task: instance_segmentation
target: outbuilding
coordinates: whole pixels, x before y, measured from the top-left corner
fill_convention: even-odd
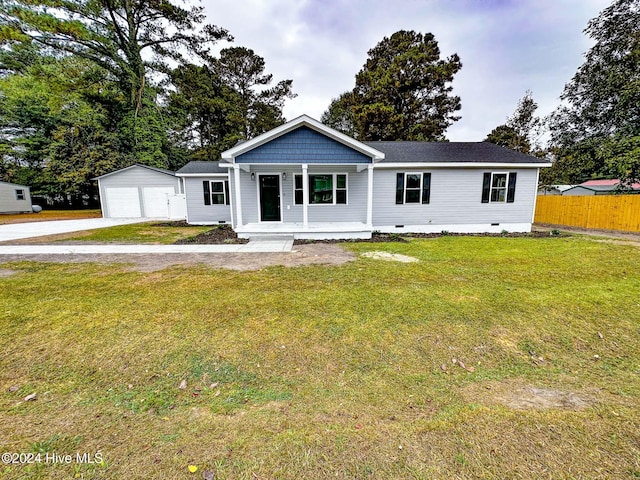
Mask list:
[[[0,213],[28,213],[32,212],[32,205],[29,187],[23,185],[0,181]]]
[[[97,177],[102,213],[104,218],[153,218],[178,220],[186,217],[185,200],[180,180],[173,171],[137,164]]]

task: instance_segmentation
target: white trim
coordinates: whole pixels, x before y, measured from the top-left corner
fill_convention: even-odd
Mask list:
[[[396,205],[428,205],[431,201],[424,203],[423,201],[424,183],[424,175],[427,174],[431,175],[431,171],[427,172],[423,171],[406,171],[402,172],[397,172],[404,175],[403,180],[403,184],[402,203],[397,203],[397,197],[396,200]],[[407,175],[420,175],[419,197],[417,202],[407,202]],[[418,190],[415,188],[409,189],[413,191]],[[429,191],[431,188],[431,182],[430,180]],[[397,183],[396,184],[396,192],[397,190]]]
[[[511,169],[532,168],[550,167],[552,163],[511,163],[477,162],[405,162],[393,163],[383,162],[374,165],[376,169],[417,169],[452,168],[507,168]]]
[[[248,140],[225,151],[221,155],[222,159],[231,163],[235,163],[235,157],[236,157],[302,126],[308,127],[367,156],[371,157],[374,162],[379,161],[385,158],[385,154],[371,147],[337,131],[306,115],[302,115],[282,125],[252,139]]]
[[[367,207],[366,222],[369,227],[372,225],[373,213],[373,165],[369,165],[367,173]]]
[[[314,207],[319,206],[332,206],[349,205],[349,173],[344,171],[334,172],[315,172],[307,173],[306,177],[307,183],[307,188],[306,197],[303,189],[303,207],[306,202],[306,204]],[[333,203],[308,203],[309,191],[309,187],[308,182],[309,176],[321,176],[323,175],[327,176],[332,175],[333,197]],[[345,175],[345,188],[339,190],[345,190],[346,196],[346,203],[337,203],[337,196],[336,194],[338,190],[337,183],[337,175]],[[303,188],[305,179],[303,176]],[[294,205],[301,205],[299,204],[295,204],[295,197],[294,199]]]
[[[302,169],[303,193],[303,227],[308,229],[308,216],[309,218],[308,211],[309,204],[308,201],[309,190],[308,171],[308,164],[302,164]],[[295,173],[294,175],[294,190],[295,188]],[[294,206],[295,204],[295,192],[294,194]]]
[[[236,216],[236,224],[241,227],[243,225],[242,216],[241,190],[240,185],[240,171],[238,165],[234,165],[234,187],[237,205]]]
[[[228,177],[230,173],[198,173],[196,174],[176,174],[177,177]]]
[[[229,180],[221,179],[214,179],[212,180],[208,180],[209,184],[209,198],[210,206],[229,205],[230,207],[230,200],[227,204],[227,189],[225,184]],[[222,183],[222,187],[223,203],[213,203],[213,195],[219,195],[219,192],[214,192],[212,186],[213,183]],[[230,190],[229,191],[229,196],[231,196]],[[230,189],[230,185],[229,188]]]
[[[531,232],[531,223],[501,223],[497,225],[488,224],[449,224],[409,225],[404,225],[400,228],[393,225],[374,225],[372,230],[387,233],[439,233],[443,232],[458,233],[501,233],[504,231],[511,233],[527,233]]]
[[[102,179],[115,174],[121,173],[127,170],[137,167],[143,168],[158,173],[163,174],[174,177],[177,176],[175,172],[164,171],[160,169],[146,165],[138,164],[134,164],[129,166],[109,173],[93,178],[91,180],[97,180]]]
[[[503,203],[507,203],[507,199],[509,188],[510,172],[496,171],[498,172],[490,172],[491,176],[490,178],[489,199],[489,204],[494,203],[502,204]],[[493,187],[493,180],[495,175],[505,175],[505,185],[503,188],[499,187]],[[504,200],[492,200],[493,195],[492,194],[494,190],[500,190],[504,189]],[[515,196],[514,199],[515,202]]]
[[[533,224],[535,220],[535,216],[538,191],[538,187],[540,171],[539,168],[536,173],[536,181],[535,181],[533,197],[534,198],[533,205],[532,219],[531,222]]]
[[[255,172],[256,183],[257,193],[256,191],[257,201],[257,209],[258,223],[270,224],[274,224],[283,223],[284,210],[283,206],[282,183],[282,173],[278,172]],[[262,214],[260,196],[260,176],[278,176],[279,185],[278,198],[280,205],[279,213],[280,219],[276,221],[272,220],[262,220]]]
[[[229,185],[229,196],[230,222],[232,229],[235,229],[234,212],[233,210],[235,201],[233,197],[234,197],[235,188],[233,187],[231,182],[232,182],[231,178],[228,179]]]

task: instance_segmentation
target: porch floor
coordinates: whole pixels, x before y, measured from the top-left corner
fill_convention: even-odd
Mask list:
[[[296,239],[366,239],[371,238],[372,228],[361,222],[316,222],[308,224],[306,227],[301,223],[261,222],[263,223],[250,223],[240,226],[236,226],[235,230],[239,238],[249,238],[259,236],[287,236]]]

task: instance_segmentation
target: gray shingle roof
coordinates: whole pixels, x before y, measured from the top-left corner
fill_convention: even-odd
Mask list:
[[[209,174],[228,173],[228,169],[219,166],[219,162],[209,161],[191,161],[176,172],[178,174]]]
[[[477,162],[488,163],[512,163],[516,164],[549,163],[547,160],[520,153],[504,147],[487,142],[430,142],[408,141],[377,141],[363,143],[386,154],[383,163],[415,162],[444,163],[450,162],[461,163],[472,163]]]

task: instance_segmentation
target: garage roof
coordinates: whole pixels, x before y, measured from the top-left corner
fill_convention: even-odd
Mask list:
[[[175,172],[159,168],[146,165],[139,164],[135,164],[128,167],[93,178],[91,180],[97,180],[109,176],[137,167],[139,167],[147,169],[172,176],[175,176]]]

